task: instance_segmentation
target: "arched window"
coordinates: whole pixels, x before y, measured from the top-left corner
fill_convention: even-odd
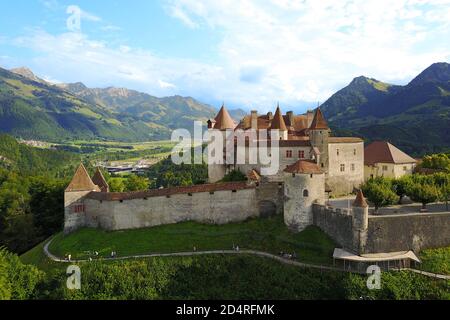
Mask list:
[[[309,197],[309,192],[306,188],[303,192],[303,197]]]

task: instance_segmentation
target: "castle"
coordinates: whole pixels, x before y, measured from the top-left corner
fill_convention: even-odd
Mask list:
[[[92,179],[81,164],[65,192],[65,234],[83,227],[101,228],[107,230],[118,230],[143,228],[186,221],[214,224],[222,224],[245,221],[250,218],[283,215],[285,224],[293,231],[299,232],[312,225],[319,227],[336,241],[343,248],[336,252],[336,258],[341,260],[370,261],[396,261],[404,262],[411,260],[411,253],[397,253],[412,250],[416,251],[426,248],[450,245],[450,213],[383,216],[371,216],[363,194],[359,190],[351,208],[343,209],[329,207],[326,196],[348,194],[357,190],[364,179],[364,144],[362,139],[352,138],[332,137],[330,129],[320,109],[295,117],[292,112],[282,115],[279,106],[274,115],[270,113],[260,116],[254,111],[236,126],[224,105],[215,119],[208,121],[208,130],[214,132],[260,130],[276,131],[279,145],[279,169],[274,175],[261,176],[262,164],[239,164],[235,161],[231,164],[208,164],[209,184],[123,193],[109,193],[109,186],[98,168]],[[223,183],[219,181],[231,170],[239,170],[247,175],[247,181]],[[258,136],[256,145],[264,140],[270,142],[269,136]],[[364,255],[393,253],[392,255],[364,258]]]
[[[208,121],[208,130],[242,130],[244,133],[251,130],[266,130],[270,133],[276,131],[280,138],[278,152],[279,164],[278,173],[269,177],[269,181],[284,182],[283,172],[287,167],[296,163],[313,162],[319,166],[320,171],[324,173],[327,190],[334,196],[350,194],[364,182],[364,142],[361,138],[347,137],[331,137],[331,131],[319,107],[315,113],[309,110],[306,114],[295,116],[291,110],[283,116],[279,105],[274,114],[270,112],[265,115],[258,115],[257,111],[253,111],[236,126],[226,109],[223,105],[216,118]],[[231,170],[238,170],[244,173],[254,170],[260,173],[261,169],[261,164],[214,164],[208,166],[208,174],[211,183],[219,181]],[[262,141],[271,139],[258,135],[256,145]],[[248,143],[245,148],[250,148]],[[245,150],[246,155],[250,152]]]

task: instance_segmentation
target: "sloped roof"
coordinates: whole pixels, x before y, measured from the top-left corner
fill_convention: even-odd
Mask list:
[[[206,192],[214,192],[253,189],[256,187],[247,184],[247,182],[231,182],[227,183],[221,183],[197,185],[185,187],[176,187],[134,192],[111,193],[92,192],[87,195],[88,198],[96,200],[113,201],[127,200],[151,198],[152,197],[161,197],[182,194],[192,194]]]
[[[363,208],[368,207],[368,205],[364,197],[362,190],[359,190],[356,197],[355,202],[354,200],[353,206],[357,207],[361,207]]]
[[[315,114],[315,115],[310,127],[311,130],[325,130],[329,129],[327,122],[324,117],[322,113],[320,108],[317,108]]]
[[[287,131],[287,128],[284,120],[279,106],[278,106],[275,113],[273,120],[272,120],[270,129],[273,130],[278,130]]]
[[[257,182],[261,180],[261,176],[259,174],[256,170],[250,170],[247,174],[247,178],[252,181],[256,181]]]
[[[364,140],[360,138],[356,137],[329,137],[328,142],[333,144],[342,143],[359,143],[364,142]]]
[[[101,192],[109,192],[109,186],[104,177],[102,173],[98,167],[92,179],[92,182],[100,188]]]
[[[317,164],[313,161],[304,160],[300,160],[295,163],[287,167],[283,172],[292,173],[315,174],[322,174],[323,172]]]
[[[224,105],[223,105],[215,119],[214,118],[215,122],[214,129],[223,130],[230,129],[234,129],[236,126],[235,122],[234,122],[229,113]]]
[[[87,191],[100,191],[100,188],[96,185],[94,184],[89,175],[86,169],[83,164],[80,164],[80,165],[77,170],[69,185],[66,189],[66,192]]]
[[[397,164],[416,163],[416,160],[411,157],[396,147],[389,143],[385,141],[376,141],[366,147],[364,151],[364,161],[365,165],[373,165],[377,163],[390,163]]]

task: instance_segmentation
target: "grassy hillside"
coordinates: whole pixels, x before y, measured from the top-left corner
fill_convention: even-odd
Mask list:
[[[434,299],[450,299],[449,290],[450,282],[438,281],[408,272],[391,272],[382,274],[382,289],[369,291],[366,286],[367,277],[343,272],[329,272],[291,266],[269,259],[251,256],[228,256],[174,257],[143,259],[124,261],[96,261],[89,263],[80,263],[83,277],[81,291],[68,291],[65,287],[67,277],[65,269],[67,265],[51,263],[44,257],[41,246],[22,256],[21,260],[25,263],[38,265],[47,275],[44,282],[40,284],[36,297],[42,299],[86,299],[90,300],[121,299],[157,300],[164,299],[230,299],[234,300],[241,299],[315,299],[319,300],[332,299]]]
[[[346,129],[352,131],[354,135],[363,136],[369,142],[376,140],[388,140],[412,155],[419,156],[428,153],[444,152],[450,150],[450,65],[446,63],[437,63],[429,67],[406,86],[397,86],[381,82],[377,80],[364,77],[355,78],[349,85],[335,94],[322,105],[322,110],[333,128]]]
[[[47,174],[52,175],[58,173],[60,176],[67,172],[68,175],[73,174],[75,167],[80,160],[78,156],[72,153],[47,149],[41,149],[28,146],[17,142],[13,137],[4,134],[0,134],[0,167],[6,168],[19,171],[23,175],[40,175]]]
[[[277,254],[281,251],[291,253],[296,252],[299,261],[321,264],[332,264],[332,255],[335,245],[328,236],[315,227],[311,227],[300,233],[290,232],[284,224],[281,216],[268,219],[254,219],[241,223],[229,224],[221,226],[213,225],[206,225],[190,222],[144,229],[110,232],[94,229],[84,229],[68,236],[58,235],[49,247],[52,253],[62,257],[70,253],[74,259],[88,257],[91,252],[98,251],[101,257],[108,257],[112,251],[116,251],[118,256],[123,256],[154,253],[163,253],[192,251],[194,246],[200,251],[209,250],[231,250],[234,244],[243,249],[253,249]]]
[[[148,123],[135,116],[113,112],[100,105],[92,104],[83,100],[68,92],[44,82],[37,82],[25,77],[0,68],[0,131],[27,139],[35,139],[49,141],[60,141],[66,139],[92,139],[96,138],[114,140],[132,141],[151,140],[168,136],[168,129],[156,126],[152,123]]]
[[[420,258],[422,261],[421,269],[436,273],[450,275],[450,246],[445,248],[433,249],[425,250],[421,253]]]

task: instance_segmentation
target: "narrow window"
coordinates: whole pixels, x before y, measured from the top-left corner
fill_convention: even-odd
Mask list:
[[[292,153],[293,155],[292,150],[287,150],[286,153],[286,158],[292,158]]]
[[[355,171],[355,164],[351,164],[351,171]]]
[[[303,197],[309,197],[309,192],[306,188],[303,192]]]
[[[405,165],[403,168],[403,171],[407,171],[407,167]]]
[[[355,157],[357,153],[357,151],[358,150],[354,149],[354,153]]]
[[[341,164],[340,166],[340,170],[341,172],[345,172],[345,164]]]
[[[300,159],[304,159],[305,157],[305,152],[302,150],[300,150],[298,156]]]
[[[384,165],[383,167],[383,171],[388,171],[388,166]]]
[[[340,150],[338,148],[337,150],[337,156],[341,155],[340,154]]]

